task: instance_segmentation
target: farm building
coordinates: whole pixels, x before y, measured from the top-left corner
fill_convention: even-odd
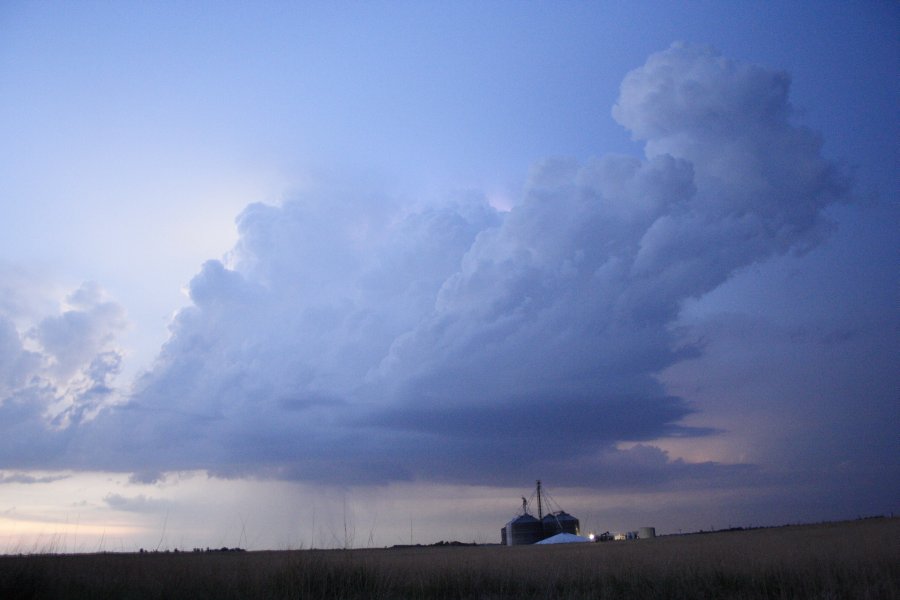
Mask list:
[[[538,515],[534,516],[528,511],[529,501],[522,497],[522,512],[506,524],[501,530],[501,545],[515,545],[534,544],[563,533],[573,537],[579,537],[580,529],[579,520],[561,509],[544,515],[543,512],[544,500],[551,500],[542,490],[540,480],[537,480],[535,493]],[[556,541],[572,540],[565,536]]]

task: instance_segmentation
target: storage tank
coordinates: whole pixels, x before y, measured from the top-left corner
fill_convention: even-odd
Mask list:
[[[651,539],[656,537],[655,527],[640,527],[638,533],[638,539]]]
[[[528,514],[523,514],[508,522],[505,528],[505,537],[507,545],[519,545],[532,544],[543,539],[541,521]],[[501,535],[503,534],[503,530],[501,530]]]
[[[580,535],[580,523],[578,519],[564,511],[557,511],[559,512],[549,514],[543,517],[542,521],[543,527],[543,537],[546,538],[561,533],[567,533],[576,535]]]

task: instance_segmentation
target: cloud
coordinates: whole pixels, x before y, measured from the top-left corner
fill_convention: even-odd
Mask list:
[[[8,474],[4,473],[0,473],[0,485],[5,484],[33,484],[50,483],[68,478],[70,475],[51,475],[37,476],[24,473],[14,473]]]
[[[127,497],[119,494],[109,493],[103,499],[104,503],[112,509],[126,512],[145,513],[156,513],[168,509],[171,505],[170,501],[148,497],[142,494],[132,497]]]
[[[21,335],[11,316],[0,314],[0,456],[5,458],[4,466],[15,468],[35,468],[59,466],[65,447],[74,433],[64,429],[93,418],[102,407],[116,399],[113,381],[118,373],[122,355],[115,342],[115,336],[126,324],[123,307],[108,298],[98,284],[87,282],[67,296],[63,310],[57,315],[44,316]]]
[[[409,479],[489,483],[521,481],[546,467],[559,470],[559,485],[627,480],[638,486],[668,480],[714,482],[747,474],[747,466],[676,461],[650,443],[660,438],[714,435],[713,429],[687,427],[682,421],[696,410],[687,399],[669,394],[658,378],[659,372],[702,351],[672,331],[684,301],[706,295],[749,264],[814,247],[830,229],[823,210],[848,196],[847,181],[821,154],[817,135],[793,123],[787,74],[731,61],[706,48],[675,44],[626,76],[612,116],[647,145],[645,158],[609,155],[583,162],[556,158],[535,165],[522,199],[502,214],[476,193],[436,206],[407,206],[354,191],[308,193],[277,206],[251,205],[237,218],[240,240],[225,261],[208,261],[190,283],[191,306],[179,312],[154,367],[138,381],[130,401],[80,425],[68,451],[83,466],[155,474],[170,470],[203,469],[220,476],[262,475],[341,483],[374,483]],[[115,311],[85,291],[69,301],[85,303],[78,314],[49,321],[33,333],[62,374],[78,369],[110,339],[100,331],[85,337],[82,320],[112,322]],[[622,441],[642,442],[628,451],[619,448]]]
[[[58,379],[69,379],[99,354],[114,340],[115,333],[124,327],[124,311],[120,305],[105,298],[105,294],[97,283],[87,282],[66,297],[67,309],[59,315],[45,318],[27,334],[28,338],[39,344],[44,355],[48,359],[46,366],[52,376]]]
[[[41,366],[41,356],[37,353],[26,350],[23,345],[18,332],[12,321],[0,314],[0,398],[5,399],[24,386]]]

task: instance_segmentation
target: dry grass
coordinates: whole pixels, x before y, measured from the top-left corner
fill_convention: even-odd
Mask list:
[[[631,598],[851,598],[892,599],[900,597],[900,519],[873,519],[853,522],[668,537],[640,541],[550,546],[504,547],[488,546],[232,553],[120,554],[0,557],[0,598],[291,598],[372,599]]]

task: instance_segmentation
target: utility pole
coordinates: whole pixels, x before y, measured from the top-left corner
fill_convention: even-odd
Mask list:
[[[538,520],[542,520],[542,513],[541,490],[541,481],[537,479],[536,484],[537,493],[538,509]]]

